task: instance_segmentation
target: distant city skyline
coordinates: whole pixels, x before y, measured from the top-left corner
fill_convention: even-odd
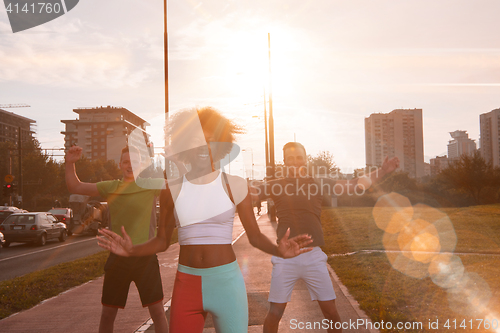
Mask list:
[[[500,108],[482,114],[480,115],[481,131],[481,156],[487,161],[492,163],[494,167],[500,167]]]
[[[137,147],[141,152],[141,156],[148,157],[152,153],[149,148],[149,139],[150,135],[147,134],[147,128],[150,124],[125,108],[109,106],[104,107],[80,108],[72,110],[79,115],[78,119],[64,120],[60,121],[65,124],[66,129],[60,133],[64,135],[65,144],[63,148],[68,149],[75,144],[82,148],[82,155],[92,161],[97,159],[108,160],[113,160],[118,164],[120,163],[122,150],[127,144]]]
[[[398,170],[408,173],[411,178],[422,178],[425,174],[424,157],[423,142],[424,144],[423,129],[422,109],[397,109],[387,113],[374,113],[365,119],[365,140],[366,162],[367,166],[382,166],[385,157],[398,157],[400,162],[400,166]]]
[[[480,6],[468,0],[403,2],[393,1],[302,1],[294,0],[225,2],[209,0],[202,2],[177,1],[168,3],[170,111],[198,105],[212,105],[246,128],[246,134],[239,136],[238,143],[243,150],[231,168],[241,173],[253,154],[255,169],[264,167],[263,90],[268,92],[267,33],[271,32],[272,87],[275,122],[276,160],[282,161],[281,146],[296,137],[312,156],[323,150],[333,153],[336,164],[346,173],[365,165],[364,118],[373,113],[386,113],[396,109],[422,109],[425,160],[446,153],[450,131],[466,130],[471,138],[479,142],[479,115],[500,108],[500,41],[494,32],[500,30],[497,14],[500,10],[500,1],[484,0]],[[161,2],[86,0],[60,18],[29,30],[13,34],[5,11],[0,11],[0,104],[27,103],[30,108],[8,110],[37,121],[36,136],[46,150],[64,146],[62,119],[74,118],[72,110],[79,107],[113,106],[126,108],[152,124],[164,113],[163,42],[163,11]]]
[[[22,142],[30,140],[33,136],[34,133],[33,128],[36,127],[36,120],[30,119],[19,115],[14,112],[8,111],[0,107],[0,143],[7,142],[12,142],[16,147],[18,143],[20,137]]]
[[[474,140],[468,137],[467,131],[461,130],[457,130],[449,133],[453,139],[449,141],[447,150],[448,152],[447,156],[451,159],[457,159],[464,154],[471,155],[477,150],[477,146]]]

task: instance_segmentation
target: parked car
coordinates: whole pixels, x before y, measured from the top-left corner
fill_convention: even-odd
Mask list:
[[[7,217],[14,213],[18,213],[27,212],[23,210],[16,207],[10,206],[0,206],[0,223],[4,221]]]
[[[0,247],[3,247],[5,242],[3,233],[0,232]]]
[[[0,230],[4,235],[5,240],[4,247],[8,247],[13,242],[30,242],[37,243],[41,246],[45,245],[47,240],[57,239],[63,243],[67,237],[67,232],[66,225],[60,222],[51,214],[47,212],[30,212],[28,213],[16,213],[11,215],[3,221],[0,226]]]
[[[73,210],[74,214],[73,223],[68,226],[68,234],[71,235],[72,233],[77,234],[88,232],[97,235],[99,229],[103,228],[108,226],[109,216],[109,211],[107,202],[102,202],[91,200],[89,196],[83,195],[71,194],[69,198],[69,207]]]
[[[53,208],[48,211],[48,212],[55,216],[58,220],[66,225],[68,232],[69,235],[71,235],[70,230],[72,229],[73,223],[73,210],[70,208]]]

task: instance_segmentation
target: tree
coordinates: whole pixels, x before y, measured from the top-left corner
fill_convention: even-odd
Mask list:
[[[415,191],[418,189],[417,185],[417,181],[413,178],[409,177],[408,173],[399,171],[400,172],[396,171],[387,176],[382,182],[377,185],[386,192],[402,192]]]
[[[333,154],[327,151],[321,151],[315,156],[308,155],[307,160],[308,158],[309,174],[313,176],[329,176],[332,178],[338,178],[340,170],[336,165],[333,158]]]
[[[59,164],[41,150],[39,142],[34,139],[22,143],[22,172],[23,190],[22,194],[23,208],[27,208],[31,210],[45,210],[59,195],[58,190],[60,181],[59,174]],[[41,207],[40,202],[45,202]]]
[[[23,208],[36,211],[44,211],[50,209],[56,200],[60,201],[63,205],[67,206],[69,201],[69,193],[66,186],[65,177],[65,167],[64,162],[57,162],[48,155],[43,153],[39,143],[35,138],[31,140],[23,143],[22,151],[23,183]],[[76,163],[77,174],[83,182],[96,182],[106,180],[117,179],[121,177],[121,172],[114,161],[101,161],[103,160],[90,161],[84,157]]]
[[[121,178],[121,172],[114,160],[104,161],[99,159],[89,163],[92,167],[94,173],[92,179],[95,182],[101,181]],[[80,168],[77,167],[79,171]]]
[[[473,155],[462,155],[459,160],[449,165],[448,168],[444,169],[439,176],[452,188],[463,191],[473,198],[475,204],[481,204],[483,201],[483,194],[487,188],[497,189],[500,184],[500,172],[498,168],[494,168],[492,164],[487,162],[481,157],[480,153],[476,151]]]

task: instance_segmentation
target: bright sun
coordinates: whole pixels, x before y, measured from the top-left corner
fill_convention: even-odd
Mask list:
[[[259,31],[238,31],[233,33],[229,40],[230,47],[227,56],[225,76],[228,91],[244,103],[254,103],[262,100],[263,90],[265,89],[267,95],[269,92],[269,64],[268,41],[268,33],[263,30]],[[285,30],[273,29],[277,32],[271,32],[271,66],[272,88],[274,93],[278,88],[285,99],[287,94],[292,94],[292,88],[294,84],[293,79],[297,79],[294,75],[294,67],[289,65],[293,62],[293,54],[290,50],[294,43]]]

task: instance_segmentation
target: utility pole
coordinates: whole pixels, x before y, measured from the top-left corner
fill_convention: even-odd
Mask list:
[[[268,44],[269,66],[269,146],[270,168],[267,175],[274,179],[275,175],[275,164],[274,143],[274,121],[273,117],[272,98],[272,83],[271,60],[271,44],[270,33],[268,33]]]
[[[264,110],[265,130],[265,159],[266,171],[266,175],[268,175],[268,171],[270,166],[269,155],[268,133],[268,122],[267,118],[266,99],[266,91],[264,86]]]
[[[274,124],[272,102],[272,83],[271,60],[271,46],[270,33],[268,33],[268,44],[269,66],[269,161],[270,167],[266,169],[267,173],[268,179],[275,179],[275,164],[274,141]],[[268,215],[271,222],[276,222],[276,210],[274,205],[271,205],[268,199]]]
[[[164,0],[164,66],[165,88],[165,116],[168,117],[169,109],[169,101],[168,80],[168,44],[167,23],[167,0]]]
[[[8,174],[11,175],[12,175],[12,160],[11,151],[9,148],[8,152],[9,164],[9,170]],[[9,195],[9,206],[12,206],[12,195]]]
[[[164,18],[164,69],[165,91],[165,112],[164,121],[165,125],[167,124],[169,115],[169,100],[168,77],[168,43],[167,20],[167,0],[163,0]],[[165,150],[165,154],[164,162],[165,168],[164,175],[166,179],[168,173],[169,177],[173,172],[172,164],[167,159],[167,155]],[[170,139],[165,136],[164,139],[164,143],[165,149],[170,145]]]
[[[22,171],[22,158],[21,151],[22,153],[21,141],[22,143],[21,136],[21,127],[18,127],[18,162],[19,170],[18,191],[18,195],[22,197],[23,190]],[[0,104],[0,108],[15,108],[30,107],[30,105],[23,103],[19,104]],[[9,170],[11,167],[11,163],[10,150],[9,153]],[[21,199],[21,207],[19,208],[22,208],[23,199],[22,201]],[[9,174],[11,174],[10,171]]]
[[[9,170],[8,174],[11,175],[12,175],[12,160],[11,151],[9,148],[8,153],[9,165],[9,169],[7,170]]]
[[[18,151],[19,171],[18,191],[18,197],[22,197],[23,191],[22,162],[22,157],[21,152],[22,154],[22,148],[21,143],[22,145],[21,132],[21,127],[18,127]],[[25,200],[21,199],[21,203],[19,208],[21,208],[24,206],[23,201]]]
[[[254,173],[253,169],[254,167],[253,150],[251,147],[244,149],[241,151],[246,152],[250,151],[251,153],[251,180],[254,180]],[[246,175],[245,173],[245,177],[246,179]]]

